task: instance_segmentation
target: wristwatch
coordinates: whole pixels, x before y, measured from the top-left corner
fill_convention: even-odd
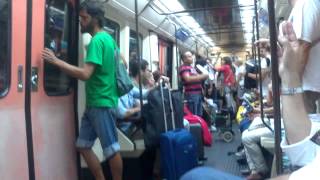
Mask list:
[[[281,90],[281,95],[293,95],[303,93],[304,91],[302,87],[288,88],[282,87]]]

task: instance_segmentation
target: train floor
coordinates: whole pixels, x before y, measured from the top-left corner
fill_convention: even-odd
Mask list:
[[[205,147],[205,155],[208,159],[205,161],[204,165],[206,166],[213,167],[219,170],[238,176],[242,176],[240,170],[241,169],[246,168],[246,167],[237,163],[236,158],[233,153],[237,151],[237,147],[241,144],[241,135],[238,129],[238,125],[234,123],[232,128],[234,133],[234,139],[230,142],[229,143],[224,141],[223,139],[219,138],[218,132],[213,133],[214,138],[213,136],[214,141],[213,145],[210,147]]]
[[[234,152],[236,152],[238,147],[241,143],[241,136],[237,124],[233,124],[232,128],[234,133],[234,137],[232,141],[228,143],[218,137],[218,132],[213,132],[213,137],[214,141],[212,147],[205,147],[205,156],[207,159],[202,166],[212,167],[225,172],[238,176],[242,176],[240,170],[246,168],[244,165],[240,166],[237,162]],[[146,166],[138,166],[147,159],[149,159],[148,155],[144,155],[138,158],[123,158],[124,164],[124,175],[123,180],[149,180],[150,178],[144,178]],[[88,168],[82,168],[80,175],[80,180],[94,180],[94,179],[90,172]],[[105,175],[109,178],[112,177],[107,163],[105,160],[102,164]],[[153,180],[157,180],[162,178],[151,178]]]

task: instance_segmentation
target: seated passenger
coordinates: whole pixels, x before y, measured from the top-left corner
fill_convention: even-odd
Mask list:
[[[135,99],[133,93],[134,93],[134,89],[127,94],[124,95],[119,98],[118,106],[116,110],[117,125],[124,133],[128,135],[129,132],[131,127],[133,127],[132,121],[135,121],[140,120],[140,115],[141,107],[139,102],[138,99]]]
[[[139,61],[135,60],[131,60],[130,63],[129,73],[132,79],[133,85],[134,83],[134,88],[128,93],[119,98],[118,106],[116,112],[116,116],[118,120],[121,120],[120,122],[118,121],[118,127],[125,132],[127,132],[128,128],[133,124],[129,121],[135,121],[140,119],[140,115],[141,107],[139,100],[140,95],[139,84]],[[149,63],[145,60],[141,60],[141,68],[140,70],[141,78],[145,80],[148,72],[147,68]],[[148,89],[143,88],[142,93],[143,99],[145,99],[147,95]],[[127,122],[122,122],[125,121]]]
[[[156,85],[160,83],[160,79],[163,79],[164,81],[169,83],[170,81],[169,77],[163,75],[157,70],[153,72],[152,72],[154,80]]]
[[[154,87],[155,85],[155,81],[153,75],[154,74],[150,71],[147,71],[144,78],[143,79],[143,86],[145,89],[149,89]]]
[[[149,65],[147,61],[143,59],[141,61],[141,66],[139,64],[139,62],[137,59],[133,59],[129,61],[129,73],[133,83],[134,87],[130,92],[133,96],[135,98],[139,99],[140,95],[139,84],[140,86],[139,75],[140,73],[142,81],[141,83],[142,87],[144,86],[143,83],[143,81],[147,75],[148,71],[148,65]],[[148,91],[152,89],[152,87],[148,87],[150,88],[142,88],[142,95],[143,99],[146,99]],[[140,66],[141,68],[139,73],[139,66]]]
[[[139,103],[138,99],[135,99],[133,94],[132,92],[128,92],[130,93],[124,95],[119,99],[117,111],[117,118],[123,120],[127,121],[131,119],[134,119],[139,118],[139,113],[141,109],[140,103]]]
[[[260,113],[260,108],[255,108],[254,107],[253,112],[258,113],[254,119],[253,117],[253,120],[249,127],[242,133],[242,143],[243,143],[247,160],[251,173],[247,178],[247,180],[258,180],[262,179],[268,174],[269,170],[262,152],[261,150],[260,143],[260,138],[263,137],[271,137],[273,136],[273,132],[263,124],[262,119],[262,118],[259,113]],[[273,107],[266,107],[263,111],[267,114],[273,113]],[[269,91],[268,96],[272,96],[271,90],[269,85]],[[272,102],[268,102],[267,104],[272,105]],[[272,100],[272,97],[268,97],[269,100]],[[267,118],[264,118],[264,121],[267,122]]]

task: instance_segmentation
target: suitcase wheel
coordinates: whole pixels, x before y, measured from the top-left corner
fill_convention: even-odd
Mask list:
[[[228,143],[232,141],[233,139],[233,133],[229,131],[226,131],[222,133],[222,137],[224,141]]]

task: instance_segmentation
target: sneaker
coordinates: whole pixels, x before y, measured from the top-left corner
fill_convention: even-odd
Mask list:
[[[213,125],[211,125],[210,130],[212,132],[216,132],[217,130],[217,128]]]
[[[244,148],[243,150],[240,151],[235,153],[235,157],[236,156],[239,158],[245,158],[246,157]]]

